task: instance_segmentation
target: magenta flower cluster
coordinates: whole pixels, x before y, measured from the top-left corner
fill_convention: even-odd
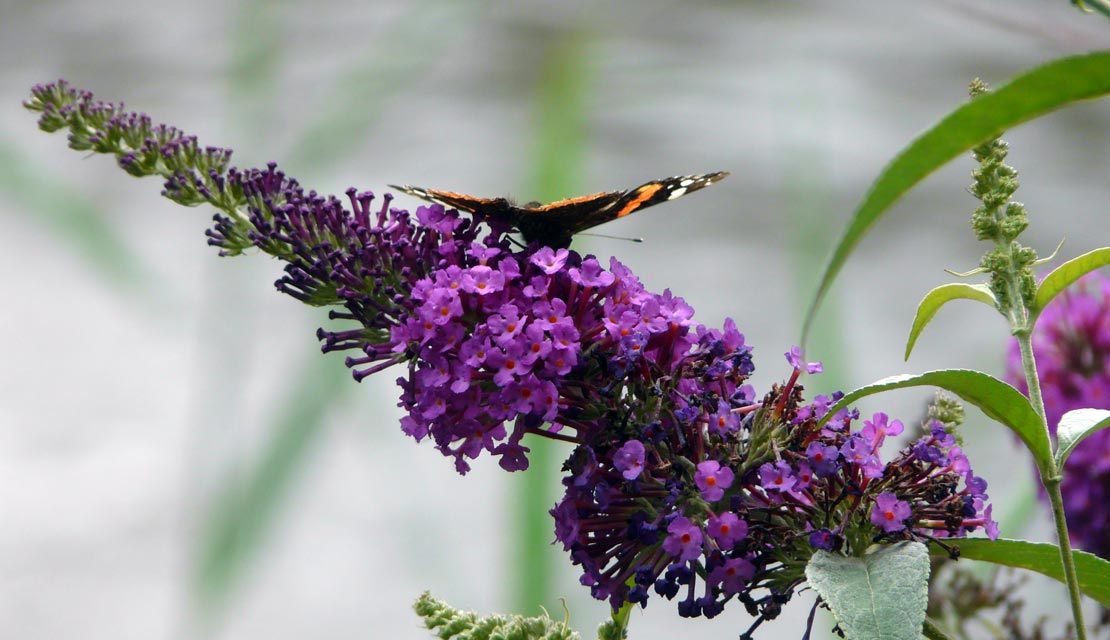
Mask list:
[[[430,433],[443,453],[454,456],[460,473],[483,449],[499,456],[501,466],[511,471],[526,468],[525,447],[519,443],[526,432],[542,432],[580,443],[604,426],[587,409],[607,410],[612,405],[597,388],[598,376],[620,372],[636,378],[644,362],[663,365],[683,356],[692,344],[690,335],[692,308],[668,292],[658,295],[647,292],[633,274],[614,259],[605,271],[597,260],[563,249],[540,248],[533,252],[511,253],[477,243],[465,252],[464,259],[417,282],[412,292],[413,308],[390,332],[394,352],[413,350],[418,356],[408,378],[402,381],[403,403],[409,414],[401,421],[405,432],[419,440]],[[438,205],[418,209],[418,216],[447,219]]]
[[[803,580],[803,568],[816,548],[857,553],[877,538],[932,539],[959,536],[983,528],[992,539],[999,534],[987,502],[986,482],[972,473],[967,458],[943,425],[933,421],[926,434],[885,463],[879,455],[885,440],[904,431],[902,423],[879,412],[854,431],[855,412],[843,411],[821,427],[816,426],[838,397],[818,396],[812,404],[802,405],[798,387],[775,388],[761,403],[752,403],[747,391],[730,398],[730,428],[717,429],[719,410],[659,412],[656,422],[644,423],[643,433],[607,432],[582,445],[572,458],[565,496],[552,512],[556,520],[556,537],[570,553],[595,597],[608,600],[615,609],[626,602],[646,605],[652,594],[678,600],[679,615],[713,617],[734,599],[757,618],[748,635],[765,619],[773,619]],[[726,388],[744,389],[742,373],[730,371]],[[794,367],[818,368],[792,351],[786,357]],[[724,380],[705,381],[702,389],[713,389]],[[713,370],[712,358],[699,368]]]
[[[1084,408],[1110,409],[1110,278],[1096,272],[1087,276],[1075,287],[1064,292],[1043,310],[1033,333],[1033,346],[1049,428],[1054,436],[1060,419],[1069,411]],[[1110,501],[1110,430],[1102,430],[1093,434],[1077,446],[1065,465],[1062,492],[1071,541],[1080,548],[1110,559],[1110,510],[1106,506]],[[1027,394],[1028,390],[1023,376],[1019,349],[1015,340],[1010,349],[1007,380]]]
[[[276,168],[241,170],[227,167],[230,151],[202,148],[184,133],[57,83],[34,88],[28,107],[41,112],[40,126],[50,131],[69,127],[72,147],[114,154],[131,174],[164,176],[166,197],[185,205],[210,204],[220,211],[208,240],[226,256],[256,248],[287,263],[277,289],[307,304],[331,307],[330,318],[348,323],[348,328],[317,332],[325,351],[353,351],[347,362],[357,380],[388,370],[400,371],[402,430],[419,441],[429,437],[463,474],[483,451],[496,457],[508,471],[527,468],[526,433],[577,444],[565,465],[565,495],[552,511],[557,536],[594,595],[617,607],[627,602],[646,605],[651,593],[677,600],[681,616],[715,616],[732,599],[741,603],[760,622],[775,617],[803,580],[802,568],[815,549],[857,551],[872,540],[955,536],[981,528],[997,536],[986,501],[986,483],[974,475],[951,434],[939,424],[886,464],[879,455],[883,442],[902,431],[902,424],[879,413],[854,432],[855,413],[842,412],[819,428],[837,395],[804,404],[798,376],[822,370],[796,347],[786,354],[793,375],[759,400],[747,381],[754,369],[751,349],[731,318],[718,331],[694,322],[692,308],[669,291],[651,293],[616,259],[604,266],[594,257],[537,245],[515,251],[503,228],[466,219],[435,204],[410,212],[392,207],[389,194],[375,207],[373,194],[348,190],[345,200],[308,191]]]

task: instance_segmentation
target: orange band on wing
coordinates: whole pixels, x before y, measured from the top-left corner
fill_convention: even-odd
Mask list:
[[[544,205],[532,208],[536,212],[545,212],[577,204],[599,200],[616,195],[614,192],[598,192],[592,194],[565,199],[554,202]]]
[[[663,187],[658,183],[653,183],[642,187],[636,197],[615,213],[615,217],[622,217],[635,211],[641,207],[645,201],[649,200],[653,196]]]

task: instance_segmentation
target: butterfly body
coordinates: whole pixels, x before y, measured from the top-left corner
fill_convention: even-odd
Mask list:
[[[656,204],[677,198],[710,185],[726,177],[729,172],[717,172],[708,174],[672,177],[649,182],[627,191],[602,192],[558,201],[542,205],[535,203],[519,206],[504,198],[480,198],[454,192],[426,189],[409,185],[389,185],[404,193],[471,213],[478,219],[499,221],[511,225],[519,231],[526,242],[534,242],[555,248],[568,247],[574,234]]]

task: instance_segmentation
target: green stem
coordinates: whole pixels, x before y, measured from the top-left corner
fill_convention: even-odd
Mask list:
[[[1052,508],[1062,560],[1074,618],[1077,630],[1077,640],[1086,640],[1086,633],[1081,605],[1081,594],[1079,585],[1066,522],[1061,490],[1060,488],[1062,477],[1057,473],[1052,480],[1044,483]]]
[[[1049,459],[1048,464],[1048,476],[1040,478],[1050,500],[1067,587],[1077,634],[1077,640],[1086,640],[1086,631],[1083,618],[1081,596],[1063,505],[1061,489],[1062,475],[1054,460]],[[1029,397],[1034,409],[1041,418],[1047,433],[1048,427],[1031,340],[1032,327],[1027,327],[1015,333],[1021,353],[1023,369],[1029,391]]]
[[[1046,435],[1051,435],[1047,423],[1047,419],[1036,364],[1032,348],[1032,327],[1015,333],[1015,337],[1018,341],[1022,361],[1023,371],[1027,384],[1030,402],[1045,428]]]

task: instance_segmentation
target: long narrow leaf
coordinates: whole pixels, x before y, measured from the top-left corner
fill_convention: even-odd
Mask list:
[[[1039,417],[1023,394],[1012,386],[987,374],[972,370],[955,369],[951,370],[937,370],[915,375],[905,374],[886,378],[852,391],[833,406],[823,420],[822,424],[840,410],[861,398],[890,390],[920,386],[934,386],[946,389],[979,408],[989,417],[1005,425],[1020,437],[1032,454],[1036,463],[1043,473],[1047,472],[1052,455],[1050,442]]]
[[[904,359],[908,360],[916,341],[920,334],[944,304],[954,299],[967,299],[979,301],[992,307],[996,308],[996,301],[993,294],[986,285],[973,285],[961,283],[951,283],[935,288],[928,293],[919,304],[906,346]]]
[[[1058,581],[1064,581],[1059,548],[1053,544],[1004,539],[992,540],[982,538],[945,540],[945,544],[960,548],[960,558],[990,562],[1001,565],[1035,571]],[[1073,552],[1081,591],[1106,607],[1110,607],[1110,562],[1093,554],[1077,550]],[[931,544],[931,555],[944,557],[948,552],[937,546]]]
[[[912,187],[941,166],[977,145],[1000,135],[1007,129],[1076,101],[1100,97],[1110,92],[1110,52],[1103,51],[1054,61],[1023,74],[991,93],[982,95],[957,109],[909,145],[884,169],[852,216],[845,231],[836,244],[805,318],[801,343],[805,343],[818,308],[840,270],[860,240],[885,212]]]
[[[1034,304],[1034,313],[1042,310],[1060,293],[1083,276],[1096,269],[1110,264],[1110,248],[1100,248],[1077,257],[1062,264],[1047,275],[1037,289]]]

